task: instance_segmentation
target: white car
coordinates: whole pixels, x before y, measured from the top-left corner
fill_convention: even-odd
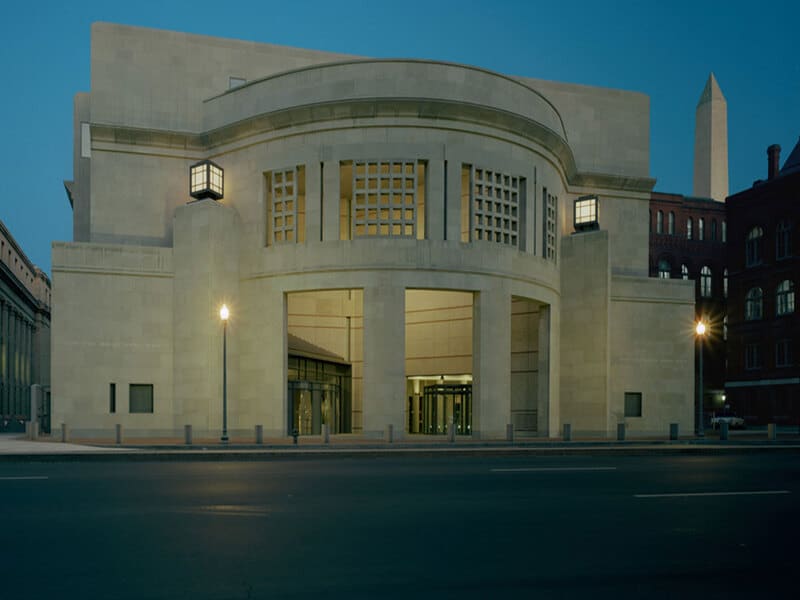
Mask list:
[[[733,415],[722,415],[718,416],[712,417],[711,421],[711,425],[714,430],[723,423],[727,423],[730,429],[741,428],[745,428],[745,422],[743,418]]]

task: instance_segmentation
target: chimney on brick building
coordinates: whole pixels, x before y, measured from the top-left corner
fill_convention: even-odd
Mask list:
[[[779,168],[780,153],[781,149],[780,145],[774,144],[767,147],[768,163],[768,181],[774,178],[779,174],[780,166]]]

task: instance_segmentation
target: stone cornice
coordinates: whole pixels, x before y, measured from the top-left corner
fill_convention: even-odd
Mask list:
[[[196,157],[212,154],[226,145],[241,143],[254,136],[309,124],[347,121],[351,127],[358,127],[352,122],[385,117],[418,119],[430,122],[455,122],[492,127],[501,131],[516,135],[549,149],[556,157],[569,185],[643,192],[651,191],[656,180],[645,177],[630,177],[611,174],[578,172],[572,152],[566,142],[555,132],[535,121],[522,116],[490,107],[474,105],[459,102],[417,98],[374,98],[305,105],[256,116],[208,132],[196,133],[134,128],[100,123],[92,123],[92,141],[184,151]]]

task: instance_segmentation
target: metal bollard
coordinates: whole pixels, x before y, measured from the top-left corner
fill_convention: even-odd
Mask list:
[[[292,432],[293,440],[293,444],[296,445],[298,444],[298,437],[299,433],[297,428],[294,428]]]
[[[115,426],[116,444],[119,444],[118,445],[122,443],[122,425],[120,424],[116,424]]]
[[[509,442],[513,442],[514,440],[514,428],[513,423],[510,423],[506,425],[506,441]]]
[[[192,425],[187,423],[184,427],[184,440],[186,445],[192,445]]]
[[[722,422],[720,425],[720,440],[722,441],[726,441],[728,440],[729,430],[729,424],[726,422]]]
[[[625,423],[618,423],[617,428],[617,440],[620,441],[624,441],[625,439]]]
[[[330,434],[329,425],[327,424],[322,424],[321,428],[322,436],[322,441],[325,445],[330,443]]]
[[[65,444],[68,440],[68,431],[66,423],[61,423],[61,442]]]
[[[672,440],[678,440],[679,436],[679,424],[677,423],[672,423],[670,424],[670,428],[669,439]]]
[[[562,437],[563,441],[571,441],[571,424],[567,423],[563,424],[563,430]]]
[[[385,441],[388,443],[393,443],[393,426],[392,424],[388,424],[386,425],[385,434]]]
[[[263,425],[255,425],[255,443],[258,444],[263,444]]]
[[[769,423],[768,426],[768,439],[773,441],[776,440],[777,436],[777,425],[774,423]]]

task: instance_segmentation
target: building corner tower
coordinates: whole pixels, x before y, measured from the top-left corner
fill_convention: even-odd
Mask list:
[[[693,196],[710,198],[724,203],[728,193],[727,103],[713,73],[710,73],[696,109]]]

